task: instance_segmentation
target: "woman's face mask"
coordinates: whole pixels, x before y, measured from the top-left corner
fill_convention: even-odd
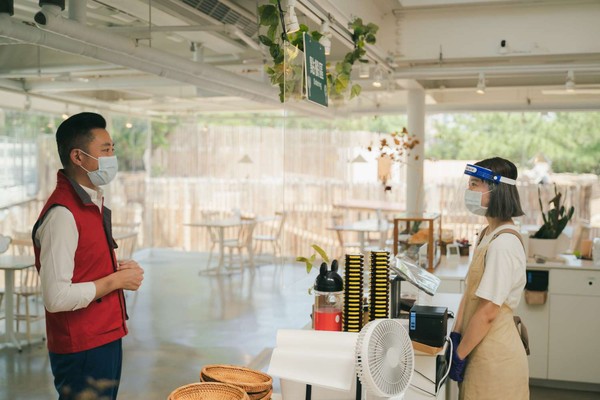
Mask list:
[[[484,192],[474,191],[467,188],[465,192],[464,199],[465,205],[468,210],[476,215],[485,216],[487,212],[487,207],[482,206],[483,194],[491,192],[490,191]]]
[[[79,150],[83,153],[88,156],[97,160],[98,162],[98,169],[94,171],[90,171],[86,170],[83,166],[81,166],[87,173],[90,180],[95,186],[101,186],[106,185],[112,181],[116,175],[118,170],[118,163],[116,155],[96,158],[87,153],[82,150]]]

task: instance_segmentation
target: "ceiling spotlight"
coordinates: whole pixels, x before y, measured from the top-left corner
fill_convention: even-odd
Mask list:
[[[485,80],[485,76],[484,73],[479,73],[479,78],[476,91],[477,94],[485,94],[486,88]]]
[[[362,62],[362,60],[359,64],[359,78],[369,78],[370,74],[370,67],[368,61]]]
[[[322,22],[321,29],[322,36],[320,40],[319,41],[321,45],[323,45],[325,51],[325,55],[329,55],[331,50],[331,33],[329,23],[330,22],[326,20]]]
[[[296,0],[288,0],[287,5],[287,11],[284,18],[285,25],[285,29],[288,34],[298,31],[300,28],[297,16],[296,17],[295,8]]]
[[[377,66],[375,72],[374,76],[374,80],[372,83],[373,86],[377,88],[379,88],[382,86],[383,74],[382,70],[378,67]]]
[[[565,90],[568,92],[573,92],[575,89],[575,83],[574,72],[573,70],[569,70],[567,76],[565,84]]]

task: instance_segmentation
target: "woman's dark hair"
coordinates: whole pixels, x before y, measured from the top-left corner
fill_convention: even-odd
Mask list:
[[[521,207],[519,194],[516,186],[504,183],[494,183],[485,181],[492,190],[490,193],[490,199],[487,211],[486,216],[499,219],[503,221],[509,220],[510,218],[525,215]],[[496,174],[504,177],[516,180],[518,176],[517,168],[511,161],[498,157],[494,157],[474,163],[475,165],[483,167],[492,171]]]
[[[87,152],[89,143],[93,140],[92,130],[97,128],[106,129],[106,121],[101,115],[89,112],[83,112],[72,116],[61,123],[56,132],[56,138],[59,156],[63,167],[67,167],[70,163],[70,152],[74,149],[79,148]]]

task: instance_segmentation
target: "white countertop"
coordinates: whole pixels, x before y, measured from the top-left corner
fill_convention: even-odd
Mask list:
[[[572,255],[563,254],[558,257],[565,262],[551,261],[543,263],[538,263],[533,259],[529,257],[527,264],[527,269],[540,270],[547,270],[558,269],[569,270],[592,271],[600,271],[600,267],[594,265],[591,260],[581,260]],[[460,257],[459,261],[455,263],[448,263],[445,256],[442,256],[440,263],[433,273],[442,280],[463,280],[468,272],[469,262],[468,257]]]

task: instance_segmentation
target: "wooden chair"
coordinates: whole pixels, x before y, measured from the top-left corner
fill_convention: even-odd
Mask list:
[[[41,296],[41,287],[39,274],[34,265],[18,272],[20,272],[20,280],[19,285],[15,287],[16,303],[16,312],[15,316],[16,326],[16,333],[20,332],[20,322],[24,321],[26,325],[26,333],[27,341],[31,344],[31,323],[40,320],[44,318],[44,313],[38,305],[42,303]],[[24,310],[21,309],[23,302]],[[33,311],[31,302],[33,304]]]
[[[209,257],[207,263],[207,268],[209,268],[213,257],[215,247],[219,244],[219,237],[218,228],[214,227],[207,227],[208,232],[210,241],[210,246]],[[218,211],[201,211],[201,215],[203,220],[208,221],[212,221],[218,219],[220,215]]]
[[[0,254],[5,253],[8,249],[10,245],[12,240],[11,237],[0,234]],[[0,291],[0,308],[2,307],[2,303],[4,295],[4,289],[3,287]],[[0,319],[4,319],[4,314],[0,314]]]
[[[240,270],[243,271],[244,261],[242,254],[245,248],[248,254],[250,267],[254,267],[252,243],[253,237],[253,232],[257,222],[253,219],[248,219],[242,218],[243,224],[240,226],[237,237],[232,239],[225,239],[223,245],[229,252],[229,268],[233,267],[233,254],[234,250],[237,251],[239,259]]]
[[[264,244],[270,243],[273,251],[272,256],[273,264],[276,264],[277,260],[282,254],[280,242],[286,218],[286,212],[280,212],[276,214],[276,218],[274,222],[270,227],[270,232],[266,234],[253,235],[253,240],[255,244],[256,254],[262,254]]]

